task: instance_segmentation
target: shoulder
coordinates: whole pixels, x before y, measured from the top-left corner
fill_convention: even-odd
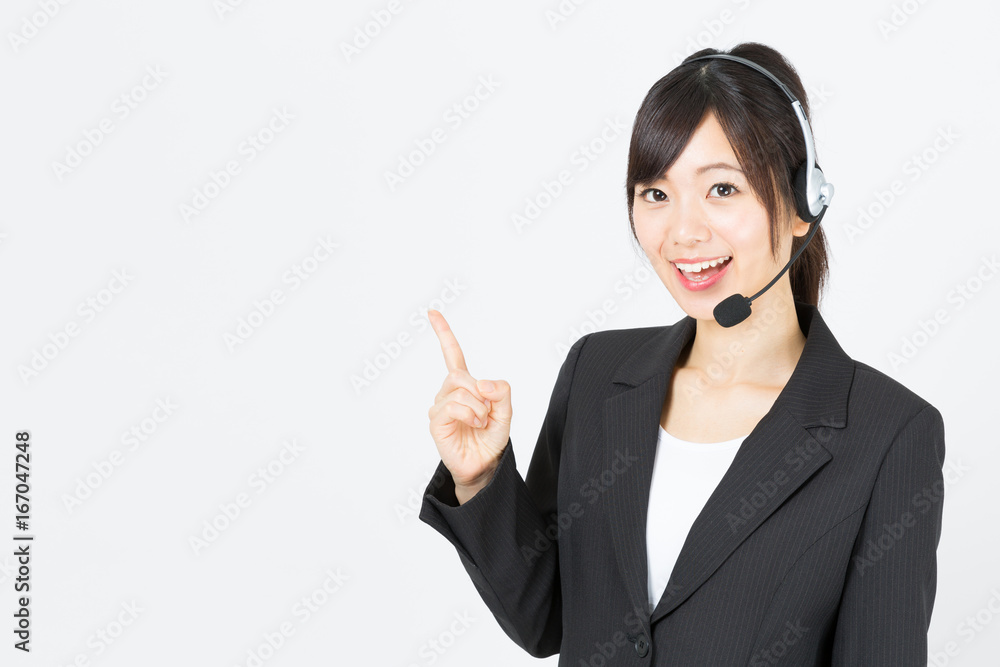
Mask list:
[[[895,379],[867,364],[854,359],[855,371],[849,398],[849,423],[871,435],[891,436],[891,441],[906,433],[916,433],[921,438],[934,440],[938,458],[943,462],[943,450],[940,442],[944,427],[944,419],[939,410],[925,398]]]
[[[586,343],[591,349],[618,346],[624,344],[632,346],[639,345],[658,334],[670,329],[672,325],[603,330],[589,333],[584,335],[581,340],[586,339]]]
[[[860,400],[883,404],[887,407],[894,408],[912,415],[931,405],[928,400],[900,382],[883,372],[865,363],[854,359],[855,373],[851,393],[852,402]]]
[[[923,488],[938,483],[945,463],[946,452],[944,419],[941,413],[933,404],[900,382],[871,366],[855,360],[855,372],[849,400],[848,432],[855,434],[846,441],[854,444],[849,451],[858,460],[868,460],[880,476],[887,476],[885,484],[894,489],[902,489],[913,480],[924,477]]]
[[[837,360],[837,365],[846,369],[847,365],[853,366],[848,393],[848,403],[853,409],[849,411],[856,415],[860,412],[869,414],[878,419],[885,419],[888,412],[893,417],[901,417],[906,421],[931,405],[927,399],[896,379],[845,351],[831,328],[820,315],[820,336],[823,355]],[[849,364],[841,363],[849,360]],[[894,421],[890,418],[885,421]],[[815,306],[810,307],[815,311]]]
[[[619,367],[623,363],[638,350],[655,338],[664,335],[673,325],[603,330],[585,334],[573,344],[567,356],[566,365],[573,367],[577,377],[585,376],[588,382],[602,381],[607,382]]]
[[[604,330],[587,333],[575,342],[573,347],[582,359],[587,358],[592,360],[596,358],[606,358],[610,353],[617,352],[624,353],[626,356],[655,336],[669,330],[672,325],[648,327]]]

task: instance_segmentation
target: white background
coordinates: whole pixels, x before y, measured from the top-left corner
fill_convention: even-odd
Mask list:
[[[452,546],[415,516],[421,494],[439,458],[427,429],[427,411],[446,373],[440,348],[423,312],[437,306],[451,322],[474,376],[511,382],[515,414],[512,435],[524,474],[558,368],[568,349],[610,298],[615,311],[596,321],[599,329],[663,325],[683,316],[630,238],[623,188],[630,125],[648,88],[693,50],[757,40],[778,49],[794,63],[809,91],[819,160],[838,195],[823,223],[832,251],[831,282],[820,303],[823,316],[848,354],[891,375],[936,406],[945,417],[949,465],[963,472],[947,486],[930,650],[940,654],[953,641],[958,654],[933,664],[986,665],[1000,652],[1000,540],[996,528],[996,309],[1000,283],[986,263],[1000,248],[995,203],[997,4],[993,2],[870,2],[808,3],[774,0],[698,3],[586,1],[559,17],[557,2],[467,3],[404,0],[384,28],[373,21],[389,2],[246,1],[227,12],[209,0],[149,3],[10,0],[3,7],[0,235],[0,439],[2,443],[0,582],[4,664],[250,665],[269,634],[293,628],[265,665],[538,665],[503,633],[470,582]],[[32,653],[13,650],[13,434],[32,433]],[[563,169],[572,170],[572,183],[520,231],[511,221]],[[386,179],[439,127],[446,136],[403,182],[390,187]],[[615,118],[626,128],[581,170],[578,151]],[[445,113],[475,93],[481,77],[498,83],[456,127]],[[949,317],[931,336],[916,335],[939,308]],[[211,180],[232,159],[240,170],[220,189]],[[343,51],[367,26],[375,36],[351,56]],[[254,312],[276,289],[282,298],[267,318]],[[925,152],[935,161],[915,179],[912,158]],[[882,210],[876,205],[897,179],[904,190]],[[221,513],[242,495],[251,501],[230,521]],[[920,342],[916,355],[893,365],[906,340]],[[628,275],[645,282],[628,296],[615,290]],[[970,283],[979,290],[959,308],[955,288]],[[934,140],[947,128],[958,138],[938,152]],[[313,271],[297,285],[287,274],[295,265]],[[269,466],[279,472],[262,485],[256,471]],[[268,141],[254,154],[245,142],[252,135]],[[212,195],[194,216],[195,191]],[[861,228],[860,209],[880,212]],[[92,140],[105,118],[113,131]],[[320,600],[306,617],[300,600]]]

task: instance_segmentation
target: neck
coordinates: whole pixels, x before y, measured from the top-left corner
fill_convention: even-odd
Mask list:
[[[764,385],[784,383],[792,373],[807,339],[800,329],[791,291],[783,292],[769,289],[752,303],[752,313],[746,320],[735,326],[727,328],[720,325],[713,319],[697,319],[695,337],[678,360],[678,367],[690,368],[704,373],[714,387],[747,383]]]

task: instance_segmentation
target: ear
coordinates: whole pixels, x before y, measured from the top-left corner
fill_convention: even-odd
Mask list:
[[[794,236],[799,237],[806,235],[810,230],[811,226],[810,223],[803,221],[799,216],[794,216],[792,220],[792,232]]]

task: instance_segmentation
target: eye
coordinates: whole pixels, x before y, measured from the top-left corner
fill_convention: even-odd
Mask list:
[[[650,203],[658,203],[666,200],[666,195],[661,190],[653,188],[647,188],[639,193],[638,197]],[[653,193],[655,200],[651,200],[645,196],[649,193]]]
[[[728,198],[740,191],[734,184],[726,182],[722,182],[716,184],[712,186],[712,189],[720,188],[729,193],[723,195],[718,198]]]

